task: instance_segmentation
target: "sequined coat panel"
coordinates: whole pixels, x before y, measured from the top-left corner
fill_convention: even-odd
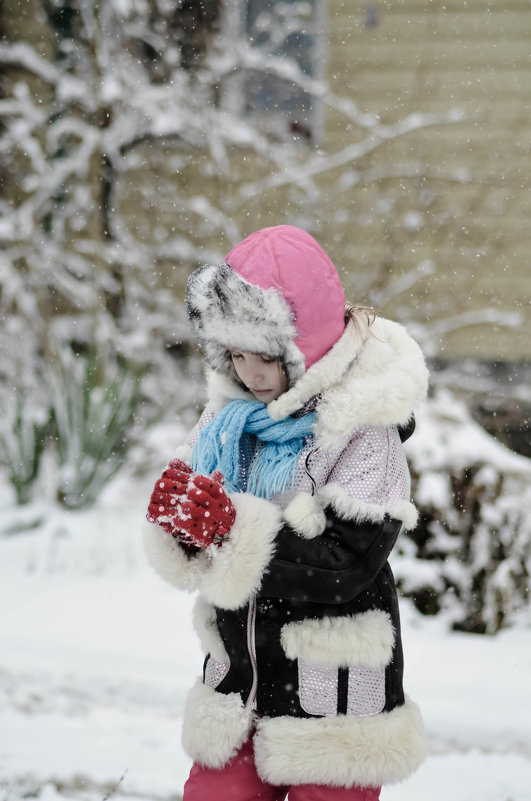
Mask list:
[[[316,490],[332,483],[341,486],[348,495],[369,503],[384,505],[410,498],[410,475],[402,443],[411,433],[411,429],[368,425],[354,432],[345,448],[329,449],[317,447],[313,436],[307,437],[296,466],[293,483],[289,491],[270,499],[284,510],[295,495],[302,492],[314,495]],[[202,428],[213,419],[214,413],[207,408],[187,439],[187,445],[192,449]],[[242,462],[247,465],[247,473],[260,447],[260,443],[255,443],[254,449],[243,455]],[[241,480],[245,490],[245,474]]]

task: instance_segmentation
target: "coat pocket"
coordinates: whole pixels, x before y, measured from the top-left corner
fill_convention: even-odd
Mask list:
[[[219,686],[229,671],[230,667],[230,662],[220,662],[209,655],[205,661],[203,682],[206,685],[214,689]]]
[[[372,610],[363,614],[338,618],[311,619],[285,625],[282,630],[282,644],[288,658],[297,660],[300,704],[304,711],[311,715],[328,716],[339,714],[366,716],[378,714],[385,707],[385,677],[386,667],[392,659],[394,639],[394,630],[387,612]]]
[[[375,715],[382,711],[385,705],[385,668],[369,668],[357,665],[350,665],[343,668],[337,668],[300,659],[298,661],[299,699],[302,709],[310,715],[327,716],[341,714],[360,716]]]

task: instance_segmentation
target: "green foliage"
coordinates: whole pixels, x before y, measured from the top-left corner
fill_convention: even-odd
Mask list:
[[[25,504],[32,500],[34,485],[39,473],[41,458],[44,450],[48,429],[48,422],[37,419],[29,403],[19,398],[12,414],[4,417],[0,429],[0,443],[3,463],[7,469],[10,482],[15,492],[18,504]]]
[[[58,369],[50,375],[50,397],[52,425],[56,446],[59,469],[56,491],[59,502],[67,508],[79,508],[93,504],[109,480],[123,464],[128,447],[139,401],[140,378],[128,363],[102,363],[92,351],[88,355],[75,357],[59,362]]]
[[[108,482],[124,463],[134,432],[139,407],[142,402],[140,394],[141,378],[139,369],[115,357],[104,363],[93,348],[83,354],[75,356],[69,351],[63,350],[41,385],[41,393],[38,399],[31,397],[18,400],[11,413],[6,413],[0,425],[0,458],[19,504],[26,504],[38,497],[43,498],[53,493],[57,501],[67,508],[79,508],[93,504]],[[41,476],[42,456],[46,451],[49,455],[46,476]]]

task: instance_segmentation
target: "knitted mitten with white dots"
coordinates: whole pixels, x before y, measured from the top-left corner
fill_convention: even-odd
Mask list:
[[[224,537],[228,534],[235,520],[236,515],[234,507],[223,486],[223,475],[217,470],[209,477],[196,473],[181,460],[175,459],[169,465],[155,485],[148,508],[147,519],[178,539],[184,545],[206,548],[213,544],[221,545]]]

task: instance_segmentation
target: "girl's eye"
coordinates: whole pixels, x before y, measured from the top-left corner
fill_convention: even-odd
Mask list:
[[[233,361],[236,360],[241,359],[243,358],[242,354],[238,353],[231,353],[231,357]]]
[[[275,359],[267,356],[261,355],[260,354],[260,358],[262,362],[266,364],[270,364],[276,361]]]

